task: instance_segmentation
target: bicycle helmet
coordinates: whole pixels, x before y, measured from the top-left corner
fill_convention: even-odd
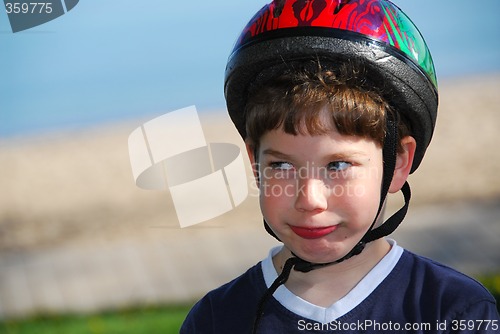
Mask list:
[[[277,0],[265,6],[254,16],[242,31],[229,57],[225,73],[225,94],[228,111],[231,118],[242,137],[246,138],[244,109],[250,88],[254,85],[264,82],[281,71],[289,63],[313,58],[317,58],[334,63],[356,58],[366,65],[372,78],[371,82],[379,87],[387,101],[408,121],[411,132],[417,143],[417,148],[411,172],[417,169],[431,139],[436,120],[438,99],[436,76],[432,58],[428,48],[418,29],[403,11],[389,1],[382,0]]]

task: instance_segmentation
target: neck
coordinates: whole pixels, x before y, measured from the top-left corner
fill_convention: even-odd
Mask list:
[[[328,307],[343,297],[358,284],[361,280],[390,250],[390,244],[384,239],[379,239],[367,244],[365,248],[360,254],[353,257],[340,263],[327,266],[304,273],[292,270],[289,278],[285,285],[292,293],[318,306]],[[273,259],[274,265],[278,273],[280,273],[283,265],[287,259],[294,256],[288,248],[284,247]]]

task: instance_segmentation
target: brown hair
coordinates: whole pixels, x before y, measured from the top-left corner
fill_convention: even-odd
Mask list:
[[[339,133],[343,135],[359,136],[373,140],[382,147],[385,135],[386,113],[392,113],[396,117],[392,108],[382,97],[380,93],[368,87],[362,67],[348,63],[340,66],[336,72],[322,69],[321,64],[316,61],[315,70],[309,70],[305,69],[288,71],[266,83],[254,91],[248,100],[245,111],[247,139],[257,148],[260,138],[267,132],[282,127],[285,133],[296,135],[301,134],[321,135],[331,131],[331,124],[333,124]],[[326,125],[321,116],[325,108],[330,112],[332,123]],[[404,123],[399,122],[400,139],[409,133]],[[402,147],[397,148],[401,153]]]

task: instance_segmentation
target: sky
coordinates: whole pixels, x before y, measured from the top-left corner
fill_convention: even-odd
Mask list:
[[[57,19],[25,31],[13,33],[5,11],[0,11],[0,138],[68,128],[86,127],[97,123],[117,121],[140,117],[146,119],[193,104],[202,111],[224,110],[223,84],[224,68],[229,54],[239,33],[246,23],[267,1],[234,1],[224,0],[202,1],[178,1],[82,0],[73,9]],[[500,0],[467,1],[463,0],[394,0],[420,28],[432,52],[439,78],[500,72],[500,21],[496,17],[500,10]]]

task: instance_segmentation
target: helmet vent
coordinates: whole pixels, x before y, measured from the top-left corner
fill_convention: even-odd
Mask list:
[[[281,14],[283,10],[285,4],[285,0],[276,0],[275,2],[275,6],[273,12],[273,16],[274,18],[278,18]]]
[[[334,13],[335,15],[338,14],[347,3],[349,1],[342,0],[338,0],[338,3],[334,10]]]

